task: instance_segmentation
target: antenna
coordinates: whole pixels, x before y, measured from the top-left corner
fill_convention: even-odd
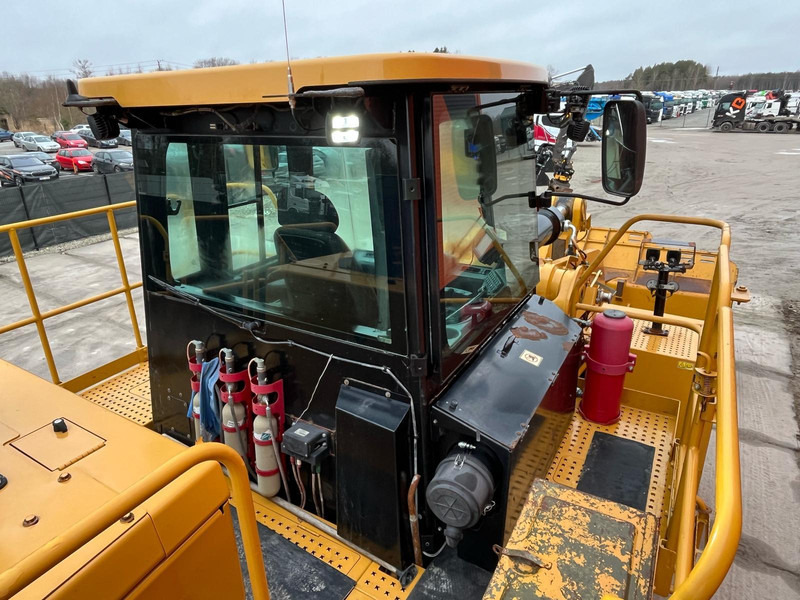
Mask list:
[[[288,32],[285,5],[285,0],[281,0],[282,8],[284,31],[285,44],[287,63],[288,91],[288,97],[289,103],[292,113],[294,113],[296,103],[295,98],[295,92],[292,73],[290,58],[288,38]]]

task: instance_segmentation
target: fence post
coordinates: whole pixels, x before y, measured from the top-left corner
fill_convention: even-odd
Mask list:
[[[31,219],[30,213],[27,204],[24,192],[22,186],[17,186],[24,212],[27,220]],[[39,250],[40,249],[33,227],[29,229],[30,236],[31,235],[35,250]]]
[[[105,188],[107,200],[107,202],[110,206],[112,204],[110,190],[107,179],[108,175],[104,174],[102,176]]]

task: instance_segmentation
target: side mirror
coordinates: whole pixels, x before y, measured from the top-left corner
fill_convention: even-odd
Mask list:
[[[642,184],[646,157],[646,114],[643,104],[637,100],[629,99],[609,100],[604,107],[602,145],[602,181],[604,190],[610,194],[628,198],[637,194]]]
[[[477,161],[478,183],[483,197],[490,197],[497,190],[497,169],[494,130],[492,118],[487,115],[479,115],[473,119],[473,127],[464,132],[464,149],[465,155]]]

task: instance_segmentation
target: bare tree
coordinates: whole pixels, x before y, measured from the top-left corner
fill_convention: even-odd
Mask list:
[[[72,70],[78,79],[91,77],[93,73],[92,63],[87,59],[75,59],[73,62],[73,68]]]
[[[205,68],[214,67],[235,65],[240,64],[236,60],[228,58],[222,57],[213,57],[205,59],[200,59],[194,62],[193,67],[196,68]]]

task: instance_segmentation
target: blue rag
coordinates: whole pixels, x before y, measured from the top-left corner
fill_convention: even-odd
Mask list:
[[[200,387],[198,394],[200,394],[200,402],[199,409],[201,428],[204,434],[209,434],[209,440],[219,436],[221,432],[220,416],[218,410],[215,387],[218,380],[219,357],[216,357],[211,360],[202,363],[202,369],[199,377]],[[194,398],[193,393],[192,400],[189,404],[188,417],[192,417],[192,406]]]

